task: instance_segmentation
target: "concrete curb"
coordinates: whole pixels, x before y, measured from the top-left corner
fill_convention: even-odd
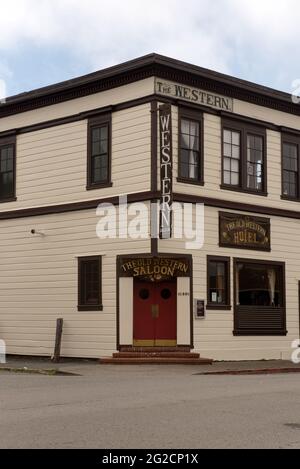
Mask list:
[[[60,369],[38,369],[22,368],[4,367],[0,367],[0,372],[14,373],[17,374],[31,374],[49,376],[78,376],[77,374],[69,372],[58,370]]]
[[[225,376],[228,375],[259,375],[280,374],[285,374],[300,373],[300,368],[276,368],[272,369],[264,369],[242,370],[234,370],[218,371],[206,372],[198,373],[198,375],[207,375],[205,376],[212,375],[216,376],[219,375]]]

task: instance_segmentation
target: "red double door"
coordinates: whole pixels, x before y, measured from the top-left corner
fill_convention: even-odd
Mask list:
[[[168,282],[154,283],[135,280],[134,287],[134,346],[147,347],[151,347],[155,346],[160,347],[176,346],[177,342],[177,288],[176,281],[172,282]]]

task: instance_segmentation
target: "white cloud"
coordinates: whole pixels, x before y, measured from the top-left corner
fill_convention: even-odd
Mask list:
[[[292,60],[297,47],[297,40],[300,16],[300,3],[296,0],[286,0],[280,3],[270,0],[151,0],[63,0],[11,0],[1,4],[0,35],[0,50],[6,54],[10,50],[17,50],[23,43],[42,46],[55,46],[67,51],[73,55],[75,61],[85,63],[90,69],[96,69],[154,51],[228,73],[238,69],[240,75],[251,78],[263,75],[263,70],[269,73],[273,70],[277,70],[277,76],[273,80],[278,86],[289,79],[288,76],[296,72],[296,65]],[[258,73],[258,67],[262,67],[262,73]],[[278,57],[283,63],[277,62]]]

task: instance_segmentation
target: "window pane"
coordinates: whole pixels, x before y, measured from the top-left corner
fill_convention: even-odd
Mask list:
[[[231,185],[233,185],[238,186],[239,184],[239,174],[233,173],[231,173]]]
[[[225,184],[229,184],[230,186],[231,182],[231,173],[227,171],[224,171],[224,182]]]
[[[189,121],[184,119],[182,119],[181,122],[181,133],[184,134],[185,134],[189,135],[190,131],[189,133]]]
[[[231,149],[232,149],[231,145],[229,144],[224,144],[224,156],[229,157],[231,157],[232,153]]]
[[[187,134],[181,134],[181,147],[184,149],[189,149],[189,135]]]
[[[101,283],[100,274],[100,262],[99,258],[94,260],[82,260],[79,265],[80,271],[80,306],[100,306],[100,281]]]
[[[238,132],[232,132],[232,144],[236,146],[240,146],[240,133]]]
[[[232,148],[232,158],[236,159],[240,159],[240,147],[234,146]]]
[[[93,142],[101,140],[100,139],[100,128],[93,128],[92,131],[92,140]]]
[[[179,176],[186,179],[199,180],[201,175],[200,174],[200,143],[199,139],[200,131],[200,127],[198,122],[187,120],[189,119],[181,119],[181,139],[180,137],[181,146],[179,156]]]
[[[247,148],[248,146],[247,155],[247,162],[248,160],[247,169],[247,188],[258,191],[262,191],[263,187],[263,137],[255,135],[247,135]]]
[[[5,147],[0,148],[0,198],[4,199],[9,198],[14,196],[14,167],[13,169],[14,163],[14,149],[13,145],[3,146]]]
[[[236,280],[236,285],[238,293],[237,298],[239,305],[248,306],[259,306],[276,307],[283,306],[282,277],[282,269],[278,266],[259,264],[253,264],[241,263],[237,265]]]
[[[192,135],[198,137],[199,135],[199,124],[196,122],[190,121],[190,135]]]
[[[227,130],[224,130],[224,143],[228,143],[230,144],[232,143],[231,136],[232,136],[232,132]]]
[[[226,277],[227,273],[227,264],[224,262],[210,261],[208,267],[209,295],[208,302],[213,304],[220,305],[226,305],[228,300],[227,297],[227,281]]]
[[[224,170],[226,171],[230,171],[231,169],[231,159],[229,158],[224,158]]]

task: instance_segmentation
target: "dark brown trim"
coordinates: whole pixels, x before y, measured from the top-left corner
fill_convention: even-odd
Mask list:
[[[266,121],[262,120],[236,113],[237,112],[232,113],[208,107],[203,105],[190,103],[179,98],[175,98],[171,96],[165,97],[167,96],[157,95],[160,102],[165,103],[169,103],[179,107],[182,106],[187,109],[191,109],[193,111],[204,114],[209,114],[220,117],[233,122],[241,122],[255,126],[259,127],[263,127],[266,129],[279,132],[280,133],[282,132],[289,133],[292,135],[300,136],[300,130],[279,125]]]
[[[151,103],[151,190],[154,194],[154,192],[158,191],[158,104],[156,100],[152,100]],[[158,255],[158,236],[151,236],[151,253],[154,258]],[[158,235],[159,229],[158,230],[159,219],[158,221],[159,216],[158,214],[155,220],[151,219],[151,224],[154,223],[156,222],[157,226],[155,227],[151,226],[151,232],[156,231]],[[157,204],[159,200],[158,198]],[[151,213],[152,216],[152,210]]]
[[[267,216],[272,216],[295,219],[300,219],[300,211],[286,210],[260,205],[240,203],[235,201],[198,196],[180,193],[174,193],[174,202],[189,203],[194,204],[199,203],[211,207],[228,210],[232,210],[266,215]],[[94,209],[101,203],[110,203],[117,206],[119,203],[119,196],[109,197],[59,205],[43,206],[26,209],[20,209],[0,212],[0,220],[5,220],[19,218],[23,218],[62,213]],[[137,193],[128,195],[128,203],[151,201],[157,201],[160,197],[160,192],[146,191],[148,192]]]
[[[88,312],[103,311],[102,296],[102,256],[90,256],[88,257],[79,257],[78,260],[78,312]],[[96,305],[90,305],[84,304],[82,296],[82,285],[83,281],[82,274],[82,264],[89,261],[99,261],[99,303]]]
[[[12,135],[16,135],[28,133],[55,127],[96,117],[101,115],[128,109],[145,104],[150,103],[156,96],[152,94],[143,97],[127,101],[119,104],[92,109],[88,111],[72,115],[67,116],[62,118],[58,118],[36,124],[31,125],[14,129],[8,131],[0,132],[0,138],[5,137]]]
[[[206,310],[209,311],[230,311],[232,310],[232,306],[221,306],[215,305],[217,306],[206,305]]]
[[[207,301],[206,310],[213,310],[217,311],[222,310],[227,311],[232,309],[231,302],[231,280],[230,282],[231,276],[231,261],[230,257],[207,255],[207,263],[206,267],[207,271],[206,281],[207,289]],[[209,262],[223,262],[226,266],[226,293],[227,303],[219,305],[211,302],[210,299],[210,293],[209,270]]]
[[[196,87],[258,105],[297,115],[300,115],[300,106],[292,102],[290,94],[282,92],[193,65],[156,54],[150,54],[113,67],[78,78],[8,98],[5,104],[0,105],[0,117],[6,116],[64,102],[138,81],[153,76]]]
[[[299,340],[300,338],[300,281],[298,281],[298,306],[299,322]],[[300,348],[300,345],[299,346]]]
[[[158,191],[158,105],[157,101],[151,101],[151,191]]]
[[[269,216],[276,216],[286,218],[296,219],[300,219],[300,211],[296,211],[280,209],[273,207],[269,207],[261,205],[249,204],[242,203],[231,200],[218,199],[205,197],[179,193],[174,193],[174,202],[190,203],[194,204],[199,203],[211,207],[239,211],[252,213],[261,214]]]
[[[112,187],[111,175],[112,159],[112,120],[111,113],[107,114],[103,114],[103,115],[91,118],[88,121],[87,161],[87,190],[91,190],[103,188]],[[108,133],[108,169],[107,180],[100,183],[93,183],[92,166],[92,133],[93,129],[104,126],[107,127]]]
[[[13,132],[11,132],[10,135],[6,135],[5,137],[1,137],[1,133],[0,135],[0,149],[2,148],[1,147],[12,146],[13,148],[13,194],[10,196],[2,198],[0,198],[0,204],[5,203],[11,202],[15,202],[17,200],[16,193],[16,183],[17,175],[16,173],[17,169],[16,162],[17,154],[16,156],[17,149],[16,134]]]
[[[288,133],[281,133],[281,199],[299,203],[300,201],[300,134],[296,135]],[[298,166],[298,182],[297,180],[298,185],[297,190],[298,192],[296,197],[288,196],[284,195],[284,183],[283,179],[284,169],[283,165],[284,155],[284,144],[292,144],[297,146]]]
[[[177,160],[178,166],[177,182],[186,184],[190,184],[195,185],[204,186],[204,130],[203,113],[200,111],[186,106],[180,105],[178,108],[178,162]],[[180,152],[181,148],[181,119],[193,120],[199,124],[199,141],[200,145],[199,152],[199,173],[197,180],[187,178],[183,178],[180,174],[180,160],[181,156]]]
[[[11,210],[13,211],[0,212],[0,220],[5,220],[9,219],[33,217],[38,216],[55,214],[86,210],[97,208],[100,203],[108,203],[117,206],[119,205],[119,196],[90,200],[79,202],[49,206],[44,206],[27,209]],[[159,192],[155,193],[150,191],[142,193],[128,194],[128,203],[142,202],[156,200],[159,198]]]
[[[236,120],[223,118],[221,125],[221,138],[222,152],[221,169],[222,173],[221,178],[221,189],[229,190],[262,196],[268,196],[267,187],[267,177],[268,173],[267,162],[267,139],[266,128]],[[232,186],[224,183],[224,130],[239,132],[240,136],[240,181],[239,186]],[[257,135],[263,138],[263,187],[261,191],[247,188],[247,141],[248,135]]]
[[[116,112],[152,102],[153,100],[162,103],[169,103],[178,106],[182,106],[187,109],[197,112],[215,115],[226,118],[227,120],[243,122],[257,126],[261,126],[267,129],[300,137],[300,130],[295,129],[274,124],[270,122],[248,117],[237,113],[231,114],[224,111],[221,111],[201,105],[196,105],[183,100],[170,97],[166,97],[155,94],[151,94],[140,98],[138,98],[114,105],[108,106],[101,108],[97,108],[84,112],[67,116],[62,118],[58,118],[31,125],[0,132],[0,138],[17,134],[17,135],[46,129],[70,123],[77,122],[99,115],[111,112]]]
[[[191,255],[189,256],[185,256],[190,259],[190,273],[191,271],[190,280],[190,308],[191,312],[190,323],[190,334],[191,336],[190,341],[191,345],[191,349],[194,349],[194,263],[193,256]]]
[[[234,325],[233,336],[285,336],[289,333],[286,329],[287,325],[286,318],[286,270],[284,262],[255,259],[241,258],[233,258],[233,266],[234,302]],[[282,269],[282,298],[283,304],[281,308],[277,308],[282,310],[283,314],[283,326],[282,330],[275,330],[271,328],[262,330],[256,329],[251,329],[243,330],[239,329],[238,316],[238,306],[236,303],[237,292],[236,289],[236,267],[238,263],[257,264],[269,266],[280,266]],[[254,307],[249,306],[249,311],[253,310]]]

